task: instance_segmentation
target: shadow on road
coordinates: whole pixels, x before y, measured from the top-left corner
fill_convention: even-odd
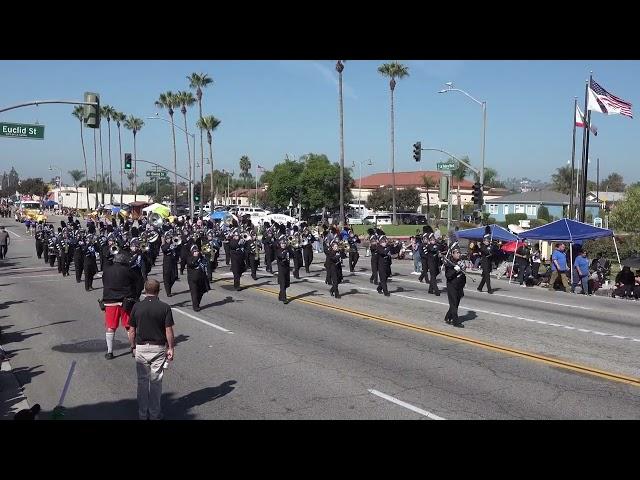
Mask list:
[[[469,311],[464,315],[462,315],[458,317],[461,322],[466,322],[478,318],[478,316],[475,311]]]
[[[9,308],[9,306],[17,304],[26,303],[30,301],[26,300],[21,300],[17,301],[9,300],[10,301],[1,302],[0,305],[0,310]]]
[[[364,295],[368,295],[368,293],[366,292],[361,292],[356,289],[350,289],[348,292],[340,293],[340,296],[353,295],[358,295],[356,294]]]
[[[289,297],[288,299],[290,302],[299,299],[306,297],[313,296],[322,296],[322,295],[317,293],[316,294],[317,290],[313,290],[308,292],[307,292],[297,295],[293,297]]]

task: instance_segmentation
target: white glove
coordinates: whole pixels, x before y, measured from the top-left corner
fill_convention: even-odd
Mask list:
[[[462,270],[461,269],[457,264],[454,268],[454,270],[458,272]]]

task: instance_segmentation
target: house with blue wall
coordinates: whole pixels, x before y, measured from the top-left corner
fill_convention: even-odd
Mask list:
[[[507,214],[521,213],[526,214],[528,219],[534,219],[538,218],[538,210],[542,206],[547,208],[551,220],[563,218],[565,213],[568,209],[569,203],[569,195],[553,191],[531,191],[522,193],[512,194],[492,199],[486,201],[486,212],[498,222],[505,222]],[[586,207],[586,216],[597,217],[599,212],[599,205],[595,202],[587,202]]]

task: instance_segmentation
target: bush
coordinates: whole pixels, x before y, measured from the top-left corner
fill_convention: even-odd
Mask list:
[[[587,251],[590,259],[596,258],[599,253],[602,253],[603,257],[613,262],[617,262],[615,247],[612,237],[584,241],[584,247]],[[636,253],[640,253],[640,234],[631,234],[627,235],[616,235],[616,241],[621,261]]]
[[[496,219],[492,217],[487,217],[486,219],[485,217],[484,223],[487,225],[496,224]]]
[[[508,224],[512,224],[519,225],[519,220],[525,220],[528,218],[526,214],[522,213],[515,213],[513,214],[507,214],[505,217],[505,222],[508,226]]]
[[[546,224],[549,223],[546,219],[542,219],[538,218],[539,219],[532,219],[530,220],[530,224],[531,228],[533,228],[541,226]]]
[[[540,220],[546,220],[547,224],[550,220],[550,217],[548,209],[544,206],[539,206],[538,211],[537,218]]]

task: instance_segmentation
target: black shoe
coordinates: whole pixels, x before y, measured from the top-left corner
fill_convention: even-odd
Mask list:
[[[285,305],[289,303],[289,300],[285,298],[283,301],[283,305],[284,303]]]
[[[433,294],[434,293],[432,289],[429,289],[428,292],[428,294]]]
[[[460,328],[464,328],[464,327],[463,323],[459,322],[454,322],[451,324],[455,327]]]
[[[377,289],[377,293],[380,294],[384,293],[383,292],[382,289]]]
[[[434,292],[435,297],[436,296],[440,296],[441,295],[439,291],[435,291],[437,292]]]
[[[341,297],[339,293],[336,293],[335,296],[336,299],[340,299]]]
[[[492,290],[488,290],[487,293],[491,294],[495,293],[494,292],[493,288]]]
[[[478,287],[477,290],[477,291],[482,292],[482,289]]]
[[[172,293],[171,292],[167,292],[167,297],[172,297]]]
[[[390,293],[389,292],[385,292],[384,295],[384,296],[389,297],[390,295]]]
[[[374,283],[375,285],[379,285],[379,281],[374,281]]]
[[[113,353],[109,353],[109,352],[105,354],[105,359],[110,360],[114,358],[114,357]]]
[[[370,278],[370,283],[372,283],[373,285],[374,281],[374,280]]]
[[[201,309],[198,305],[198,307],[194,306],[193,309],[195,312],[199,312]]]
[[[452,322],[448,316],[445,316],[445,319],[444,319],[447,324],[451,324]]]
[[[258,279],[256,275],[252,275],[251,278],[255,280],[257,280]]]
[[[333,298],[334,294],[333,290],[330,290],[330,296],[332,296]]]

